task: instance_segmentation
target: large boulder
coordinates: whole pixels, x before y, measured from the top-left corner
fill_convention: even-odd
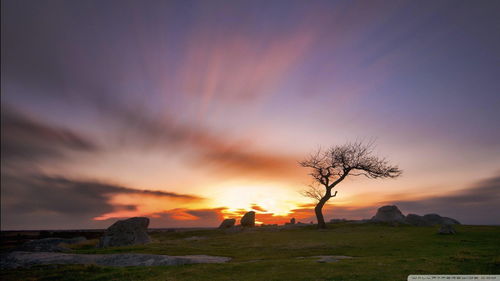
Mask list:
[[[151,240],[147,233],[147,229],[149,224],[149,219],[145,217],[135,217],[124,220],[121,220],[116,222],[107,229],[106,230],[101,238],[98,247],[104,247],[125,246],[130,245],[145,244],[151,242]]]
[[[248,227],[254,227],[255,225],[255,212],[253,211],[249,211],[242,217],[240,222],[241,226]]]
[[[220,223],[219,229],[223,229],[233,227],[235,225],[236,221],[235,219],[224,219],[221,224]]]
[[[403,223],[405,219],[405,217],[398,208],[397,206],[393,205],[388,205],[386,206],[380,207],[377,211],[376,216],[372,217],[371,221],[376,222],[388,222],[393,223],[395,222],[399,223]]]

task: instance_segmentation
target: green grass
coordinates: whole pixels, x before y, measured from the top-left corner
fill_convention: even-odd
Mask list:
[[[232,261],[225,264],[202,264],[178,266],[132,267],[123,268],[76,265],[72,266],[40,266],[29,269],[3,270],[0,276],[2,280],[385,280],[405,280],[408,274],[500,274],[500,226],[458,226],[456,235],[436,235],[437,227],[420,227],[402,226],[396,227],[372,224],[355,225],[351,224],[330,225],[328,230],[319,231],[311,227],[276,231],[266,231],[259,229],[237,233],[228,233],[216,230],[152,233],[153,243],[143,246],[97,249],[87,245],[81,246],[74,251],[81,254],[101,253],[123,253],[127,252],[178,255],[202,254],[233,257]],[[318,263],[312,258],[302,258],[317,255],[345,255],[355,257],[334,263]],[[203,240],[191,241],[184,239],[192,236],[207,237]]]

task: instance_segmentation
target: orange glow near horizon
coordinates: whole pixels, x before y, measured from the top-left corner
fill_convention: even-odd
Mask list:
[[[180,207],[196,207],[200,206],[201,199],[171,198],[173,197],[162,196],[147,194],[129,194],[126,193],[122,194],[116,194],[110,197],[108,202],[117,208],[114,211],[106,213],[94,218],[94,220],[105,220],[113,218],[119,218],[139,216],[150,216],[155,217],[159,213],[164,213]],[[185,213],[175,213],[170,216],[175,219],[184,220],[195,219],[197,218]],[[128,205],[132,208],[127,208]]]
[[[295,217],[296,221],[308,222],[314,218],[314,210],[315,203],[310,199],[302,197],[296,189],[275,182],[267,183],[229,182],[209,188],[211,193],[204,194],[205,199],[191,199],[145,194],[115,194],[109,198],[109,203],[116,208],[112,211],[93,218],[98,221],[138,216],[147,216],[153,218],[160,218],[165,215],[176,221],[197,221],[201,218],[188,211],[197,209],[211,210],[221,218],[233,218],[238,221],[247,211],[254,211],[256,215],[256,224],[282,224]],[[327,217],[329,210],[333,210],[334,215],[337,208],[344,210],[352,210],[374,206],[381,197],[368,194],[346,194],[342,197],[331,199],[329,204],[325,205],[324,213]]]
[[[216,211],[222,218],[234,218],[239,220],[243,214],[249,211],[256,211],[256,224],[268,224],[283,223],[289,221],[293,216],[297,219],[304,217],[294,211],[302,208],[305,203],[300,200],[300,195],[289,188],[275,184],[264,185],[262,184],[232,184],[222,185],[212,189],[210,199],[204,200],[187,200],[183,198],[175,198],[146,194],[116,194],[110,197],[108,202],[115,207],[115,210],[93,218],[95,220],[102,220],[131,217],[136,216],[148,216],[156,219],[162,215],[168,215],[172,220],[187,221],[195,221],[200,218],[187,212],[189,210],[207,208]]]
[[[221,186],[218,190],[214,192],[214,200],[213,204],[217,206],[223,206],[227,208],[224,213],[230,215],[242,213],[242,210],[247,211],[253,210],[257,213],[271,213],[277,216],[287,216],[300,204],[295,202],[298,196],[292,190],[276,185],[260,185],[244,184],[246,185],[226,186]]]

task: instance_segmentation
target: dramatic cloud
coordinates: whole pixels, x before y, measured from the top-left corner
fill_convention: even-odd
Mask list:
[[[65,151],[71,150],[91,152],[95,151],[99,148],[94,142],[68,129],[54,127],[35,120],[29,116],[25,115],[11,107],[2,104],[1,111],[1,144],[2,164],[8,164],[12,161],[36,161],[62,157]]]
[[[269,212],[266,209],[256,204],[252,204],[251,208],[256,211],[263,212]]]
[[[192,227],[217,227],[226,215],[224,212],[226,208],[209,208],[197,209],[175,208],[168,210],[147,215],[150,219],[150,228],[169,228]],[[110,218],[105,220],[93,221],[93,224],[108,226],[110,225],[119,218]]]
[[[168,24],[163,24],[165,15],[135,22],[137,26],[121,27],[128,31],[124,36],[141,36],[141,44],[123,44],[117,37],[107,36],[107,28],[94,30],[83,15],[96,12],[89,5],[73,4],[69,5],[41,4],[33,2],[18,4],[10,2],[1,4],[11,12],[3,14],[3,20],[9,28],[2,32],[2,81],[7,81],[3,86],[9,94],[22,84],[31,89],[20,93],[30,99],[36,99],[38,94],[54,104],[71,103],[70,110],[97,112],[100,126],[106,127],[104,140],[108,141],[107,147],[120,149],[121,145],[137,148],[143,148],[158,153],[184,150],[192,154],[188,162],[194,165],[227,171],[226,175],[236,175],[242,172],[248,173],[253,177],[289,178],[297,175],[296,157],[258,149],[246,138],[236,136],[228,129],[212,130],[195,117],[208,106],[214,98],[226,98],[235,101],[232,97],[248,97],[270,93],[282,82],[306,54],[316,36],[310,26],[305,26],[294,17],[287,18],[279,37],[271,36],[263,42],[249,37],[242,37],[240,30],[228,28],[212,17],[214,12],[224,17],[244,10],[245,6],[229,5],[221,9],[208,6],[201,9],[199,17],[219,26],[217,34],[211,34],[206,22],[197,22],[184,38],[187,48],[180,61],[166,55],[162,44],[157,43],[162,34],[176,34],[178,30],[171,30]],[[108,17],[102,16],[114,11],[114,7],[105,5],[99,8],[103,13],[94,16],[94,23],[102,27],[108,26]],[[81,32],[66,32],[66,26],[57,24],[71,19],[66,15],[71,15],[72,27]],[[128,2],[125,7],[134,7],[133,14],[148,11],[148,5],[140,7]],[[11,15],[26,14],[25,10],[37,11],[34,16],[24,19]],[[142,54],[157,53],[155,58],[130,56],[129,53]],[[244,28],[258,36],[253,29],[254,21],[247,21]],[[182,107],[182,111],[172,105],[186,102],[196,108]],[[94,42],[91,46],[82,49],[81,40]],[[29,150],[17,149],[18,153],[24,152],[27,157],[33,155]],[[178,65],[178,73],[170,73],[173,65]],[[193,118],[183,119],[181,114],[191,114]],[[128,18],[119,18],[126,25],[130,24]],[[149,31],[135,34],[138,27]],[[158,24],[168,29],[163,31],[155,28]]]
[[[182,221],[182,223],[186,223],[186,221],[193,223],[190,225],[195,226],[197,225],[202,226],[216,226],[222,220],[224,216],[222,212],[226,208],[200,209],[195,209],[177,208],[152,215],[153,219],[162,225],[165,225],[165,221],[161,220],[168,218],[172,220],[178,221]]]
[[[281,178],[279,179],[297,178],[300,167],[296,163],[298,156],[282,154],[269,151],[263,151],[255,148],[255,143],[247,139],[235,139],[231,134],[219,133],[211,131],[207,128],[180,122],[173,118],[164,114],[155,118],[151,114],[136,108],[132,108],[109,101],[102,100],[95,104],[116,121],[115,128],[120,138],[120,144],[160,151],[177,151],[181,150],[189,152],[189,162],[192,166],[216,169],[222,171],[228,175],[248,174],[254,177]]]
[[[197,196],[154,190],[141,190],[91,181],[82,181],[63,178],[38,175],[32,176],[19,176],[2,173],[1,183],[2,187],[2,229],[55,227],[70,228],[88,227],[94,224],[91,220],[106,213],[121,212],[133,212],[138,213],[137,207],[140,206],[140,202],[130,202],[126,204],[114,204],[111,199],[116,195],[126,195],[146,198],[153,197],[163,200],[164,204],[171,202],[197,202],[203,199]]]

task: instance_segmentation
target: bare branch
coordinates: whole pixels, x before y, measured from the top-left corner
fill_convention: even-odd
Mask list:
[[[311,185],[308,186],[310,187],[306,190],[301,191],[301,195],[302,195],[305,197],[311,198],[317,201],[320,201],[322,197],[323,198],[325,193],[323,189],[317,186]]]
[[[333,195],[329,196],[332,197],[336,197],[338,191],[335,191]]]

